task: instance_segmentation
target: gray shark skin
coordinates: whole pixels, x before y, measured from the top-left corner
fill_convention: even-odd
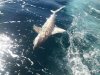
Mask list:
[[[34,47],[33,45],[33,50],[39,47],[49,36],[57,33],[61,33],[67,31],[65,30],[55,26],[55,20],[57,15],[55,14],[65,7],[66,6],[63,6],[58,9],[54,11],[51,10],[52,14],[50,16],[47,20],[42,27],[38,27],[34,25],[33,29],[38,33],[38,34],[34,40],[33,43]]]

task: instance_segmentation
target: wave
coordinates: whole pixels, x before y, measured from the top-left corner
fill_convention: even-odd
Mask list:
[[[75,75],[93,75],[91,74],[98,75],[99,73],[99,69],[98,65],[100,64],[99,59],[100,59],[98,53],[100,53],[100,49],[99,45],[100,43],[99,39],[100,35],[100,29],[99,31],[100,27],[99,25],[100,23],[100,19],[98,15],[100,14],[100,12],[99,14],[100,9],[97,9],[99,8],[95,6],[99,4],[100,4],[100,1],[98,4],[98,0],[95,1],[95,2],[92,0],[86,1],[88,0],[78,0],[76,1],[74,0],[70,2],[69,5],[66,6],[67,12],[68,10],[67,14],[69,14],[73,16],[73,21],[70,28],[69,27],[68,32],[70,39],[70,45],[68,49],[68,53],[67,56],[70,67],[72,71],[72,74]],[[93,54],[90,54],[91,53]]]

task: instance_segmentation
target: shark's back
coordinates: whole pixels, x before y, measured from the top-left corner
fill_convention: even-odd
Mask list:
[[[63,6],[58,9],[54,11],[52,10],[51,9],[52,14],[50,16],[47,20],[42,27],[42,32],[40,33],[50,36],[48,35],[52,35],[51,34],[54,29],[55,25],[56,13],[58,12],[66,6]]]

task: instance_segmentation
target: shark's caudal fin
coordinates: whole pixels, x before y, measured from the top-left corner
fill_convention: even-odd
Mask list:
[[[55,14],[65,7],[66,6],[63,6],[58,9],[54,11],[52,10],[50,11],[54,14]]]

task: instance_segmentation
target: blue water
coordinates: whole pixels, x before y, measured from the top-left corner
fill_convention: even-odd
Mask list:
[[[100,25],[100,1],[98,0],[70,0],[47,0],[49,1],[43,0],[0,0],[0,75],[100,75]],[[48,17],[52,14],[50,10],[55,10],[64,5],[65,5],[66,7],[58,13],[57,14],[56,23],[55,23],[57,26],[62,28],[66,30],[66,32],[59,34],[53,35],[46,40],[46,42],[41,45],[41,47],[34,51],[33,50],[33,41],[37,34],[33,29],[33,25],[42,26]]]

